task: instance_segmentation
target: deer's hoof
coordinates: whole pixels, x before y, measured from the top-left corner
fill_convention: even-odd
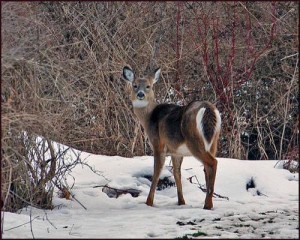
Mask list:
[[[153,201],[148,201],[147,199],[146,204],[147,205],[152,207],[153,205]]]
[[[207,210],[211,210],[213,207],[213,205],[211,205],[205,204],[203,208],[203,209]]]

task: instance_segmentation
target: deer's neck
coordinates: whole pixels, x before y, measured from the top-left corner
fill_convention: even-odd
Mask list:
[[[149,120],[152,112],[153,110],[157,105],[158,104],[154,101],[150,101],[147,106],[138,108],[136,107],[133,108],[135,114],[138,118],[143,127],[146,131],[148,133],[149,124]]]

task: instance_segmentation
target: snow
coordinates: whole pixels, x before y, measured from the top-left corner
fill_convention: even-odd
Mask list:
[[[75,199],[69,200],[60,198],[55,194],[53,203],[56,207],[52,210],[43,210],[28,206],[17,213],[2,212],[3,228],[3,238],[54,238],[176,238],[185,236],[193,238],[299,238],[299,210],[298,206],[299,196],[298,188],[299,180],[298,173],[293,174],[286,170],[276,161],[249,161],[233,159],[218,158],[218,168],[214,192],[229,199],[214,197],[214,208],[210,210],[203,210],[205,196],[196,183],[196,177],[201,185],[205,184],[202,164],[192,157],[185,157],[182,168],[182,175],[183,189],[186,205],[178,206],[176,187],[170,187],[156,192],[154,200],[154,207],[150,207],[145,204],[151,182],[142,176],[153,174],[153,157],[147,156],[128,158],[117,156],[107,156],[82,153],[81,157],[93,168],[102,174],[97,174],[84,164],[76,166],[67,180],[70,186],[75,182],[72,192],[77,200],[87,208],[86,211]],[[139,197],[133,197],[129,194],[124,194],[116,198],[109,198],[106,193],[102,192],[102,188],[106,183],[110,187],[121,189],[135,189],[141,191]],[[168,156],[161,178],[168,177],[174,180],[170,171],[170,160]],[[246,190],[246,185],[250,183],[252,178],[255,186]],[[192,183],[187,179],[192,178]]]

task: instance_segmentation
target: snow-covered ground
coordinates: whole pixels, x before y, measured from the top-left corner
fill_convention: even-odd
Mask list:
[[[68,238],[178,238],[182,237],[215,238],[299,238],[299,194],[298,189],[299,181],[298,174],[293,174],[286,170],[282,169],[281,164],[276,165],[277,161],[249,161],[218,158],[218,168],[215,187],[216,193],[229,199],[214,197],[214,210],[203,210],[205,196],[196,183],[205,184],[202,164],[192,157],[185,157],[182,170],[183,189],[186,205],[178,207],[176,187],[171,187],[155,192],[154,207],[149,207],[145,203],[151,182],[143,176],[152,174],[153,157],[147,156],[131,158],[113,157],[83,153],[82,156],[89,165],[102,172],[103,176],[95,174],[89,167],[79,165],[72,170],[72,176],[68,180],[71,186],[75,177],[75,183],[72,192],[77,200],[85,206],[87,211],[75,200],[66,200],[54,195],[54,210],[42,210],[30,207],[25,208],[17,213],[4,212],[3,238]],[[106,193],[102,192],[102,186],[106,184],[111,187],[119,189],[134,189],[142,191],[138,197],[133,197],[129,194],[124,194],[116,198],[109,198]],[[162,178],[168,176],[174,180],[168,166],[171,159],[167,158],[165,168],[162,174]],[[250,188],[246,190],[247,183]]]

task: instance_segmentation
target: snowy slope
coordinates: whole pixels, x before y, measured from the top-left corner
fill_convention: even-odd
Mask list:
[[[278,161],[249,161],[219,158],[215,190],[217,194],[228,197],[229,200],[222,198],[214,198],[214,209],[210,211],[202,209],[204,204],[205,194],[199,189],[197,184],[193,184],[187,179],[192,177],[192,182],[197,183],[196,177],[201,184],[205,184],[202,164],[191,157],[185,157],[182,169],[183,192],[186,202],[185,206],[178,206],[176,187],[171,187],[155,192],[154,207],[149,207],[145,203],[151,182],[142,176],[152,174],[153,157],[144,156],[132,158],[112,157],[83,153],[82,156],[89,165],[102,172],[103,176],[99,176],[86,166],[78,166],[71,172],[76,181],[72,192],[75,196],[87,209],[86,211],[78,202],[54,197],[54,203],[57,207],[53,210],[41,210],[29,207],[21,210],[19,214],[4,212],[4,229],[3,238],[39,238],[173,238],[186,236],[191,237],[217,238],[299,238],[299,210],[298,206],[299,196],[298,187],[299,181],[298,174],[293,174],[275,165]],[[142,191],[138,197],[134,198],[129,194],[122,195],[117,198],[109,198],[103,191],[101,186],[106,184],[117,189],[134,189]],[[167,158],[162,177],[171,176],[169,164],[171,159]],[[247,183],[251,183],[251,178],[256,186],[246,190]],[[68,182],[73,183],[73,178],[69,177]],[[30,227],[30,213],[33,220]]]

